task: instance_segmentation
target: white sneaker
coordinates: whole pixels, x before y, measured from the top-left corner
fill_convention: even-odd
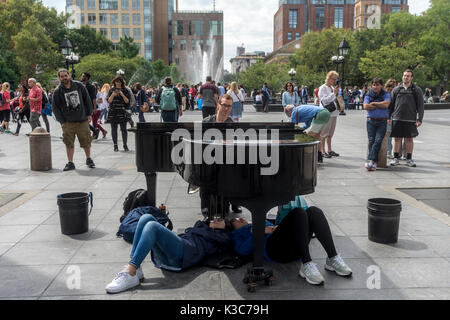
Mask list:
[[[138,275],[132,276],[126,271],[122,271],[118,273],[118,274],[113,280],[112,282],[107,285],[105,289],[107,293],[119,293],[125,291],[126,291],[139,285],[140,285],[140,283]]]
[[[328,257],[326,260],[325,269],[329,271],[333,271],[337,273],[338,275],[346,277],[351,275],[352,271],[346,264],[340,256],[341,255],[338,255],[330,259]]]
[[[140,267],[139,269],[138,267],[136,274],[141,282],[144,280],[144,275],[142,269],[142,267]],[[124,271],[126,271],[126,269],[128,266],[129,265],[125,265],[124,268],[123,272]]]
[[[411,159],[406,161],[406,165],[409,167],[416,167],[416,165],[414,161],[414,160]]]
[[[400,165],[400,162],[398,158],[394,158],[390,163],[391,166],[396,166]]]
[[[305,264],[301,263],[301,268],[300,266],[299,274],[302,278],[306,279],[307,282],[314,285],[319,285],[324,283],[324,279],[322,275],[320,273],[318,269],[316,264],[312,262],[310,262]]]

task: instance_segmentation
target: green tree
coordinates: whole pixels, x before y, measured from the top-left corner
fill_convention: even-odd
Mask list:
[[[266,82],[271,90],[276,93],[279,93],[282,89],[285,83],[290,80],[289,73],[289,65],[286,63],[281,63],[265,64],[260,61],[248,68],[246,72],[239,73],[237,82],[245,87],[247,92],[251,91],[255,88],[261,88],[264,82]]]
[[[394,78],[400,81],[404,70],[408,68],[415,70],[415,82],[423,82],[423,74],[421,67],[425,57],[419,55],[417,51],[413,48],[405,47],[397,47],[395,43],[391,43],[390,45],[383,45],[380,49],[373,51],[367,51],[365,57],[361,58],[359,65],[360,70],[365,74],[368,79],[372,79],[376,77],[381,77],[384,79]]]
[[[162,59],[157,59],[159,60],[154,61],[152,65],[153,73],[153,77],[151,80],[151,85],[156,86],[162,82],[162,80],[170,74],[169,66],[166,65]]]
[[[34,76],[39,73],[54,69],[63,64],[63,58],[58,50],[58,46],[52,42],[50,37],[45,34],[45,30],[40,24],[35,17],[30,17],[24,24],[22,28],[17,35],[13,36],[12,40],[14,41],[14,52],[16,56],[16,61],[21,75],[23,79]]]
[[[93,29],[88,26],[83,26],[78,29],[72,29],[68,30],[67,34],[67,38],[71,41],[73,47],[73,51],[82,57],[97,53],[98,54],[105,54],[113,50],[113,43],[109,40],[102,34]]]
[[[122,58],[124,58],[131,59],[136,57],[139,53],[139,49],[138,45],[134,43],[134,41],[132,37],[125,36],[125,37],[120,39],[119,44],[118,50]]]
[[[15,60],[14,52],[11,49],[7,44],[5,38],[0,32],[0,83],[9,82],[13,88],[18,84],[19,80],[19,72]]]
[[[119,69],[123,70],[126,74],[124,76],[128,83],[130,83],[142,60],[138,57],[131,59],[123,59],[119,56],[112,54],[93,54],[83,58],[80,63],[75,66],[78,75],[84,72],[89,72],[91,75],[91,80],[102,84],[111,82]]]

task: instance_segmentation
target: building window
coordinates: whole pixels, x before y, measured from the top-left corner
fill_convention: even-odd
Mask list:
[[[129,37],[131,36],[130,31],[130,29],[128,28],[123,28],[122,31],[122,35],[123,39],[125,37]]]
[[[129,0],[121,0],[121,9],[124,10],[129,10]]]
[[[344,8],[342,7],[335,7],[334,12],[334,26],[337,28],[343,28],[344,20]]]
[[[139,14],[133,14],[133,25],[140,25],[141,23],[141,15]]]
[[[401,11],[401,7],[392,7],[392,11],[393,13]]]
[[[316,29],[320,30],[324,28],[324,24],[325,12],[324,7],[315,7],[315,16],[314,14],[315,25],[314,23],[315,29]]]
[[[88,9],[92,9],[95,10],[96,8],[96,0],[88,0],[87,5],[88,3]]]
[[[136,40],[141,40],[141,29],[137,28],[136,28],[134,29],[133,30],[133,38]]]
[[[77,7],[82,10],[84,10],[84,0],[77,0],[76,3]]]
[[[110,14],[110,24],[113,25],[118,25],[119,23],[118,18],[118,14]]]
[[[91,25],[96,25],[96,14],[89,13],[88,16],[88,24]]]
[[[183,27],[183,22],[182,20],[180,21],[174,21],[174,35],[177,36],[182,36],[184,32]]]
[[[100,10],[118,10],[118,0],[99,0],[99,6]],[[83,0],[82,0],[83,2],[85,1]]]
[[[182,51],[186,50],[186,40],[184,39],[182,40],[180,40],[180,50]]]
[[[100,30],[99,30],[101,34],[105,36],[106,37],[108,37],[108,29],[106,28],[100,28]]]
[[[204,40],[200,39],[199,41],[199,45],[202,51],[204,50]]]
[[[287,33],[287,38],[289,41],[292,40],[292,33],[290,32]]]
[[[299,39],[300,37],[300,33],[296,33],[295,35],[295,39]]]
[[[193,20],[195,21],[190,21],[189,28],[189,35],[202,36],[203,34],[203,21],[197,20]]]
[[[119,38],[119,29],[117,28],[111,28],[111,39],[114,40],[118,40]]]
[[[193,51],[196,50],[196,40],[191,40],[191,48]]]
[[[218,36],[219,34],[219,21],[211,20],[213,21],[209,21],[210,34],[212,34],[212,36]]]
[[[298,10],[289,10],[289,28],[293,29],[297,28],[298,20]]]
[[[129,25],[130,23],[130,15],[128,14],[122,14],[122,25]]]
[[[140,0],[132,0],[132,9],[135,10],[140,10]]]
[[[85,23],[85,14],[83,13],[81,13],[80,17],[80,21],[81,25],[84,25]]]
[[[107,14],[101,13],[99,15],[99,23],[102,25],[106,25],[107,23]]]

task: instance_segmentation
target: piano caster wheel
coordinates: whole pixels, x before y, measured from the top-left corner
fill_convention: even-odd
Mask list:
[[[249,283],[247,286],[247,291],[251,293],[257,292],[256,291],[257,284],[255,283]]]
[[[257,282],[261,282],[264,281],[265,286],[272,286],[273,284],[274,279],[273,272],[269,270],[270,271],[260,270],[254,270],[251,268],[247,268],[247,273],[242,281],[246,284],[247,284],[247,288],[248,292],[256,292]]]

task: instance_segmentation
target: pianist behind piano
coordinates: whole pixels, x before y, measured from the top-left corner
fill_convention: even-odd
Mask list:
[[[274,225],[267,221],[266,222],[264,245],[264,256],[266,260],[281,263],[288,263],[301,260],[301,266],[299,272],[300,276],[306,279],[308,283],[316,285],[324,283],[324,278],[320,273],[315,263],[313,263],[309,252],[309,243],[314,233],[317,238],[327,253],[327,257],[325,265],[326,270],[333,271],[342,276],[350,276],[353,272],[345,263],[336,250],[328,222],[322,210],[316,207],[310,207],[305,210],[300,202],[298,203],[293,201],[283,206],[283,210],[290,209],[289,213],[281,220],[278,225]],[[237,253],[241,255],[248,255],[253,253],[253,244],[252,225],[242,218],[236,218],[231,220],[233,230],[232,235],[234,247]]]
[[[230,123],[235,122],[229,116],[231,112],[233,104],[233,98],[227,94],[223,94],[218,101],[216,110],[216,114],[207,117],[203,119],[203,123]],[[216,204],[211,205],[211,198],[209,193],[204,190],[200,189],[201,207],[202,213],[207,211],[204,209],[210,210],[210,208],[216,208]],[[241,213],[242,209],[238,206],[232,205],[232,211],[235,213]],[[225,204],[225,209],[227,212],[221,214],[228,213],[229,209],[229,204],[227,201]],[[208,215],[212,215],[213,213],[208,212]]]
[[[144,277],[141,267],[142,263],[148,254],[151,253],[151,258],[156,267],[176,272],[184,270],[199,264],[205,258],[222,250],[232,247],[231,232],[225,228],[226,226],[223,220],[219,221],[213,220],[208,224],[198,220],[193,227],[186,229],[184,233],[178,235],[168,229],[164,226],[157,222],[155,218],[150,214],[145,214],[139,220],[135,234],[129,263],[106,287],[107,293],[117,293],[125,291],[138,286]]]

